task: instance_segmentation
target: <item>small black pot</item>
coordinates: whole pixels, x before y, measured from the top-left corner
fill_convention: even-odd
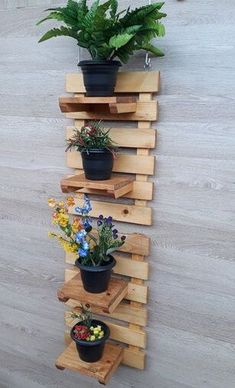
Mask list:
[[[90,180],[105,180],[110,179],[112,171],[113,165],[113,153],[107,149],[92,149],[88,151],[90,152],[84,151],[81,152],[82,159],[84,172],[85,172],[85,177]]]
[[[99,266],[86,266],[81,264],[79,259],[76,260],[75,265],[80,269],[81,277],[83,284],[84,289],[88,292],[91,293],[100,293],[104,292],[108,289],[108,285],[110,280],[112,268],[116,265],[116,261],[113,256],[109,255],[110,261],[103,265]]]
[[[77,349],[80,359],[86,362],[95,362],[101,359],[103,354],[105,342],[109,337],[110,333],[110,329],[109,328],[106,324],[101,321],[97,320],[92,320],[92,325],[95,326],[99,325],[101,326],[103,331],[104,331],[104,336],[102,339],[91,342],[83,340],[80,340],[75,338],[73,333],[75,326],[84,324],[84,322],[80,322],[75,325],[74,326],[71,330],[71,338],[75,341]]]
[[[117,74],[118,70],[121,65],[120,61],[104,60],[86,60],[78,62],[78,66],[80,66],[82,70],[85,89],[86,89],[86,96],[113,96],[114,90],[116,84]]]

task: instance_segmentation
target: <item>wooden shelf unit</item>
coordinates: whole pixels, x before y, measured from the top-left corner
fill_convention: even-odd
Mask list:
[[[61,185],[64,192],[75,191],[75,205],[69,208],[69,214],[76,214],[75,207],[83,203],[83,193],[108,195],[112,194],[115,199],[119,198],[118,203],[102,200],[92,200],[92,207],[91,216],[96,218],[102,213],[105,217],[111,215],[115,221],[148,226],[152,224],[152,209],[147,203],[153,199],[153,183],[147,179],[154,174],[155,157],[149,153],[156,146],[156,130],[151,127],[151,123],[157,120],[158,113],[157,104],[153,94],[159,91],[159,72],[119,72],[114,98],[89,98],[84,95],[85,91],[81,74],[68,74],[66,78],[66,92],[75,94],[67,100],[60,100],[61,106],[67,117],[74,120],[74,127],[68,127],[66,133],[67,139],[71,138],[74,128],[79,129],[89,120],[97,120],[138,122],[129,128],[125,125],[111,128],[111,136],[120,148],[126,148],[125,152],[120,151],[115,161],[113,170],[114,174],[127,174],[133,179],[128,183],[131,187],[130,191],[123,192],[120,196],[114,193],[116,188],[107,186],[101,190],[101,182],[85,183],[82,167],[82,161],[79,152],[75,151],[67,152],[66,156],[68,167],[75,169],[75,176],[62,180]],[[147,312],[146,308],[148,293],[148,288],[145,283],[149,276],[149,266],[146,258],[150,252],[150,240],[146,235],[133,233],[127,235],[126,243],[114,255],[117,263],[113,270],[118,277],[124,280],[122,291],[114,299],[114,303],[104,307],[103,301],[93,301],[92,309],[94,314],[104,321],[110,327],[110,339],[124,345],[119,356],[116,357],[115,367],[108,373],[109,379],[120,363],[139,369],[145,369],[145,359]],[[71,317],[71,311],[76,311],[79,307],[79,303],[84,295],[84,291],[79,284],[80,280],[79,270],[74,266],[76,255],[67,253],[65,262],[73,266],[65,270],[65,282],[59,293],[59,298],[63,300],[69,311],[65,312],[65,323],[68,328],[65,332],[65,340],[68,347],[55,363],[57,367],[75,370],[93,377],[104,384],[108,380],[100,378],[99,368],[91,373],[90,364],[81,367],[74,351],[75,347],[71,342],[70,329],[76,322]],[[124,112],[110,109],[110,104],[122,104],[126,107],[130,104],[136,104],[135,111]],[[123,202],[124,198],[131,199],[132,203]],[[131,96],[136,99],[130,101]],[[87,303],[87,295],[84,299]]]
[[[70,299],[76,299],[78,304],[82,303],[83,304],[87,303],[93,306],[100,307],[101,311],[109,313],[113,312],[120,302],[126,297],[128,290],[128,282],[124,280],[112,277],[110,281],[109,286],[107,291],[98,294],[90,293],[84,290],[81,279],[80,272],[69,281],[68,281],[59,289],[57,293],[59,301],[66,302]]]
[[[134,96],[125,97],[127,96],[107,97],[91,97],[80,96],[76,97],[59,97],[59,105],[62,112],[64,113],[84,111],[91,112],[99,111],[106,112],[113,114],[130,113],[136,112],[137,106],[137,98]]]
[[[107,384],[111,377],[118,367],[122,360],[123,356],[123,350],[121,346],[114,344],[106,343],[102,359],[97,362],[91,363],[87,363],[83,361],[79,358],[75,343],[71,343],[65,350],[57,359],[55,364],[57,368],[61,370],[65,369],[69,369],[94,378],[98,380],[102,384]]]
[[[104,195],[105,194],[112,196],[116,199],[124,195],[133,190],[133,182],[134,178],[132,177],[118,175],[114,175],[108,180],[98,180],[98,181],[86,179],[85,174],[78,174],[80,175],[75,175],[71,177],[65,178],[61,180],[61,188],[62,192],[67,193],[76,191],[80,189],[85,189],[85,191],[92,193],[92,189],[93,190],[100,192]]]

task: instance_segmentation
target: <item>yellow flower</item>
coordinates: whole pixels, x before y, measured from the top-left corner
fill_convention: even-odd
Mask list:
[[[97,338],[93,335],[90,336],[90,341],[95,341],[96,339]]]
[[[60,226],[65,228],[68,224],[69,220],[69,216],[67,214],[59,213],[58,216],[57,221]]]
[[[51,237],[49,238],[54,237],[54,234],[52,232],[48,232],[48,237]]]
[[[59,207],[63,208],[65,205],[66,204],[62,201],[61,200],[58,204]]]
[[[67,206],[74,206],[75,205],[75,201],[73,197],[67,197],[66,202],[67,200]]]
[[[82,229],[82,227],[83,227],[81,222],[79,218],[75,218],[71,227],[73,232],[73,233],[77,233],[78,231]]]
[[[56,206],[56,200],[53,198],[49,198],[48,201],[48,205],[53,208]]]

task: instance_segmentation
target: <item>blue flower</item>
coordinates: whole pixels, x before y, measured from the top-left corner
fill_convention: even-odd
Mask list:
[[[81,231],[77,233],[75,237],[76,241],[76,242],[81,243],[84,239],[86,237],[87,233],[85,230],[86,229],[82,229]]]
[[[90,202],[90,199],[89,198],[85,193],[84,198],[84,202],[83,207],[79,207],[79,206],[75,208],[75,212],[79,213],[81,215],[87,215],[92,209]]]
[[[89,245],[87,241],[83,241],[82,245],[82,249],[87,250],[89,250]]]
[[[82,249],[84,248],[79,248],[78,253],[80,257],[86,257],[87,255],[87,250]]]

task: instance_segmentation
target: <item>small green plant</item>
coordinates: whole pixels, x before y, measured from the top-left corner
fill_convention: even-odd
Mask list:
[[[101,121],[91,122],[84,126],[79,130],[75,128],[73,136],[67,141],[68,147],[67,145],[66,151],[74,147],[80,152],[84,151],[88,152],[93,149],[107,149],[113,152],[115,147],[113,142],[109,135],[110,129],[106,129],[103,125]]]
[[[158,48],[151,44],[151,40],[156,37],[163,37],[165,33],[164,25],[159,21],[167,15],[160,11],[165,2],[157,2],[153,4],[142,6],[133,10],[129,7],[125,10],[118,12],[118,0],[109,0],[101,4],[99,0],[94,1],[89,9],[86,0],[75,1],[73,0],[68,0],[67,5],[63,7],[52,8],[45,10],[50,12],[49,15],[37,23],[38,25],[47,20],[53,20],[64,23],[60,27],[51,29],[42,36],[39,42],[42,42],[54,37],[62,36],[66,36],[74,38],[79,46],[88,50],[93,60],[112,60],[117,57],[125,64],[134,52],[143,49],[157,56],[164,56],[163,52]]]

